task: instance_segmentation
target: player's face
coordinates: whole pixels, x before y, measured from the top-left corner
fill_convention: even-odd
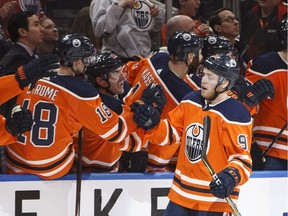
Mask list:
[[[218,84],[219,76],[214,73],[210,70],[206,69],[208,68],[203,68],[203,73],[201,74],[202,78],[201,83],[201,93],[202,97],[207,98],[205,99],[209,100],[214,97],[215,91],[215,89]]]
[[[109,91],[115,94],[123,94],[124,92],[124,83],[125,77],[122,71],[123,71],[123,67],[122,66],[109,73],[109,82],[110,86]]]

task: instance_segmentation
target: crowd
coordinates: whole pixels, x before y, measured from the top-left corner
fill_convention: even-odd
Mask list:
[[[69,173],[84,172],[173,172],[174,176],[169,195],[170,200],[164,215],[221,215],[235,212],[223,198],[230,197],[237,201],[240,186],[246,183],[253,170],[287,170],[287,64],[288,60],[287,45],[288,22],[287,17],[287,4],[280,0],[261,0],[251,6],[240,20],[229,7],[216,8],[207,18],[200,14],[201,0],[174,0],[173,5],[177,11],[169,20],[165,20],[165,9],[161,2],[145,0],[121,0],[117,1],[93,0],[83,7],[73,21],[70,32],[60,33],[55,21],[41,10],[40,0],[36,5],[20,5],[15,1],[8,1],[0,6],[0,59],[1,173],[20,174],[34,174],[44,179],[56,179]],[[206,156],[220,179],[212,178],[202,159],[203,143],[207,127],[203,119],[209,116],[211,120]],[[153,49],[152,38],[161,32],[162,46]]]

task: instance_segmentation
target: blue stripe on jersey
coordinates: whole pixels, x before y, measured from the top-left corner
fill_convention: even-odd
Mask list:
[[[232,121],[245,123],[250,122],[251,118],[250,114],[246,107],[238,101],[232,98],[230,98],[214,106],[210,104],[210,110],[214,110],[222,114],[227,120]],[[201,90],[200,90],[189,93],[186,97],[185,95],[184,100],[190,100],[198,104],[202,107],[206,106],[205,105],[205,101],[202,97],[201,94]]]
[[[282,60],[277,52],[269,52],[262,55],[261,58],[256,58],[253,60],[253,64],[251,67],[252,70],[255,71],[259,72],[263,74],[267,74],[273,71],[278,70],[287,70],[287,64]],[[269,64],[266,63],[269,62]]]
[[[173,177],[174,182],[176,182],[183,188],[187,190],[201,193],[211,194],[211,193],[210,189],[206,189],[190,186],[186,184],[185,184],[184,180],[182,183],[181,179],[180,179],[176,176],[174,174],[174,179]],[[234,192],[233,190],[232,195],[239,196],[239,192],[235,191]]]
[[[87,82],[76,77],[72,76],[67,76],[57,75],[55,76],[50,78],[50,81],[65,88],[70,91],[79,96],[85,98],[94,97],[98,95],[98,93],[97,89]]]

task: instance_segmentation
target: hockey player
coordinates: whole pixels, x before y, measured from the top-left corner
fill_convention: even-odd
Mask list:
[[[201,38],[190,32],[176,32],[168,39],[168,49],[169,55],[165,52],[159,52],[148,58],[143,59],[129,66],[128,72],[129,70],[128,80],[132,87],[131,91],[125,99],[125,103],[131,104],[140,97],[143,91],[149,84],[153,83],[161,85],[162,88],[167,99],[165,106],[158,110],[161,114],[161,118],[166,118],[168,113],[178,105],[185,95],[194,90],[194,88],[185,82],[184,78],[188,73],[197,69],[202,59],[201,50],[203,42]],[[169,161],[164,157],[160,158],[158,155],[160,151],[166,152],[171,147],[167,146],[162,146],[149,144],[148,151],[149,152],[148,159],[148,171],[165,171],[165,167]],[[177,157],[174,157],[169,165],[169,169],[174,170]]]
[[[18,136],[18,142],[5,147],[7,158],[7,167],[9,173],[31,173],[45,179],[53,179],[58,178],[66,174],[72,166],[75,153],[72,138],[79,130],[83,126],[97,133],[101,137],[112,142],[120,142],[129,134],[136,129],[136,125],[132,120],[133,112],[127,112],[119,116],[111,110],[102,102],[96,89],[83,80],[77,78],[86,71],[87,66],[96,61],[94,53],[96,53],[91,41],[86,37],[75,34],[65,34],[60,39],[58,45],[58,55],[60,59],[60,67],[57,75],[39,80],[33,90],[18,94],[17,103],[32,111],[34,122],[30,133],[26,132],[22,136]],[[153,106],[143,105],[138,109],[147,110],[148,117],[155,114]],[[146,126],[153,126],[153,121]]]
[[[116,144],[112,144],[107,141],[94,132],[83,126],[82,160],[83,172],[115,172],[119,171],[119,160],[122,154],[122,151],[136,151],[141,149],[141,140],[135,132],[134,132],[124,140],[121,142]],[[88,67],[86,72],[89,80],[98,91],[102,101],[112,110],[119,115],[123,112],[123,102],[121,98],[125,91],[125,87],[126,85],[129,91],[130,87],[125,81],[125,76],[123,73],[124,68],[121,59],[116,55],[108,51],[97,54],[98,61],[94,64]],[[128,145],[131,138],[133,146]]]
[[[0,104],[1,104],[14,97],[23,91],[26,86],[31,85],[35,85],[36,81],[41,78],[50,74],[49,70],[58,68],[58,60],[57,56],[53,55],[48,55],[41,58],[33,60],[26,65],[19,67],[15,74],[11,75],[0,77],[0,93]],[[30,130],[33,122],[32,115],[30,111],[17,105],[16,105],[10,110],[10,114],[6,121],[5,117],[0,118],[0,130],[1,134],[0,145],[6,145],[12,143],[16,141],[16,136]],[[1,70],[5,70],[2,67]]]
[[[200,216],[200,215],[215,216],[222,216],[232,211],[224,198],[230,195],[232,200],[236,201],[239,195],[239,186],[245,183],[250,178],[252,167],[251,159],[249,153],[251,144],[252,134],[252,119],[248,111],[241,103],[234,99],[227,96],[226,92],[234,83],[239,73],[239,68],[235,60],[227,56],[221,56],[217,58],[210,57],[204,61],[204,66],[201,83],[201,90],[192,92],[185,96],[178,106],[169,113],[167,119],[161,120],[159,124],[154,129],[147,131],[147,139],[154,143],[168,144],[178,146],[179,150],[178,159],[172,185],[169,194],[170,201],[163,216],[187,215]],[[208,146],[207,157],[222,183],[218,185],[212,178],[201,159],[201,144],[203,136],[203,118],[206,114],[211,117],[211,128]],[[135,121],[140,125],[144,123],[142,116],[142,112],[136,109],[134,116]]]
[[[275,97],[269,97],[261,92],[265,85],[259,85],[253,88],[254,92],[261,98],[263,99],[260,105],[259,113],[255,117],[253,128],[253,152],[251,152],[253,159],[253,169],[276,170],[287,170],[288,149],[287,142],[287,65],[288,60],[287,47],[287,43],[288,23],[287,18],[282,21],[281,26],[278,32],[279,41],[281,42],[282,50],[278,52],[269,52],[258,57],[250,62],[250,65],[246,72],[246,79],[253,83],[264,78],[269,80],[273,83],[275,90]],[[264,156],[263,153],[257,154],[257,146],[261,147],[261,151],[265,151]],[[265,155],[266,163],[263,165],[262,160]]]

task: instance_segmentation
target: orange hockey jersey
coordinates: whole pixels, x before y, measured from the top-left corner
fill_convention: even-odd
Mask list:
[[[168,66],[169,58],[169,53],[161,51],[153,55],[149,58],[145,58],[138,62],[134,62],[129,65],[129,75],[128,80],[132,87],[130,92],[125,98],[125,103],[131,104],[136,100],[141,97],[143,90],[151,83],[156,83],[161,85],[167,100],[161,115],[161,118],[165,118],[168,116],[168,112],[175,108],[183,98],[183,97],[195,89],[194,84],[196,85],[193,80],[189,77],[185,78],[184,80],[180,78],[170,70]],[[176,152],[175,157],[167,159],[159,156],[160,152],[173,151],[168,149],[172,148],[174,152],[175,146],[164,146],[160,143],[153,143],[153,142],[149,144],[148,151],[148,167],[149,171],[156,171],[163,170],[168,163],[171,162],[169,165],[169,169],[174,170],[177,159],[177,154]]]
[[[22,91],[19,86],[19,84],[15,78],[15,76],[13,75],[9,75],[1,77],[0,78],[0,104],[4,103],[17,95],[22,92]],[[0,115],[0,128],[1,126],[0,133],[1,133],[0,138],[0,145],[6,145],[12,143],[16,141],[16,138],[14,137],[9,133],[8,132],[5,127],[5,119],[4,117]]]
[[[246,72],[246,79],[253,83],[260,79],[269,79],[273,83],[275,92],[275,97],[272,99],[265,99],[260,103],[260,107],[259,112],[255,117],[253,129],[253,138],[262,149],[263,151],[269,146],[272,141],[287,122],[287,83],[288,77],[287,62],[280,57],[279,53],[275,52],[270,52],[261,56],[250,62],[250,66]],[[288,158],[287,132],[287,128],[285,127],[283,132],[280,136],[278,140],[273,144],[271,149],[267,153],[267,155],[287,160]]]
[[[0,104],[2,104],[9,100],[17,95],[22,92],[22,91],[19,86],[19,84],[15,78],[15,76],[13,75],[6,75],[8,76],[4,76],[0,77]]]
[[[133,120],[133,113],[126,112],[119,116],[112,111],[102,102],[96,89],[84,81],[72,76],[59,75],[53,77],[39,80],[33,90],[24,92],[18,95],[17,103],[31,110],[33,114],[34,123],[30,132],[26,132],[22,136],[18,136],[18,142],[5,147],[6,151],[7,166],[9,173],[32,173],[46,179],[51,179],[58,178],[66,174],[70,169],[73,163],[74,155],[74,147],[72,138],[79,130],[83,126],[96,133],[102,138],[111,142],[120,142],[137,128]]]
[[[201,145],[203,138],[203,119],[205,115],[209,115],[211,119],[211,125],[210,136],[206,154],[209,161],[216,173],[218,173],[226,167],[234,167],[238,169],[241,176],[240,185],[244,184],[249,178],[251,174],[252,163],[251,158],[249,153],[251,145],[252,133],[252,119],[247,109],[239,102],[234,99],[229,98],[215,105],[210,105],[210,109],[206,111],[201,110],[206,105],[198,90],[187,95],[176,108],[169,113],[168,119],[162,120],[153,130],[149,130],[146,134],[146,138],[155,143],[160,143],[179,146],[179,154],[172,186],[169,193],[169,197],[172,202],[191,209],[206,211],[221,212],[232,212],[225,199],[221,199],[213,196],[210,192],[209,187],[212,178],[201,159]],[[232,200],[236,202],[239,194],[239,189],[237,186],[231,195]],[[171,157],[174,152],[170,152]],[[168,152],[164,152],[168,156]]]

